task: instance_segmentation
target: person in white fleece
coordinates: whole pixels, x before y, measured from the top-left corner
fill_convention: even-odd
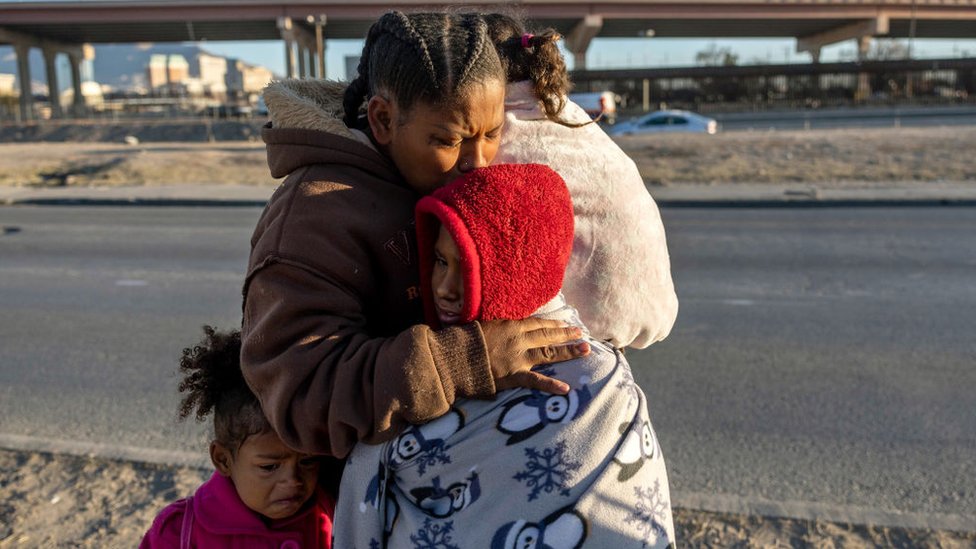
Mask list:
[[[594,338],[610,342],[615,347],[645,348],[670,334],[678,309],[664,229],[657,206],[648,192],[633,160],[577,105],[566,98],[570,85],[563,58],[557,47],[558,34],[550,29],[533,35],[517,20],[504,14],[484,14],[491,36],[507,73],[505,130],[494,164],[537,163],[550,166],[564,178],[573,200],[576,228],[573,249],[563,289],[567,301],[575,306]]]

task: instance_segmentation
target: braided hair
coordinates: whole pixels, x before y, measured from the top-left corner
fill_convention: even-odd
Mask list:
[[[590,123],[575,124],[563,120],[560,115],[566,103],[566,96],[572,87],[563,56],[556,45],[561,35],[551,27],[528,35],[524,25],[521,21],[509,15],[498,13],[482,15],[488,27],[488,31],[494,44],[506,73],[507,82],[531,81],[535,95],[540,101],[547,118],[552,121],[568,127],[580,127]],[[523,43],[523,36],[527,37]]]
[[[221,334],[210,326],[204,326],[204,337],[196,346],[184,348],[180,362],[180,370],[184,377],[179,386],[180,393],[187,393],[180,403],[179,416],[181,420],[194,413],[197,421],[203,421],[212,411],[216,441],[234,453],[249,436],[271,431],[271,426],[261,409],[259,401],[246,383],[240,368],[240,355],[241,343],[239,330]]]
[[[369,28],[357,71],[358,75],[346,89],[343,102],[345,123],[351,127],[356,126],[370,96],[383,92],[402,109],[406,112],[419,101],[440,107],[456,107],[471,85],[493,80],[504,83],[504,72],[496,51],[492,46],[485,21],[476,14],[422,13],[406,14],[395,11],[385,14]]]

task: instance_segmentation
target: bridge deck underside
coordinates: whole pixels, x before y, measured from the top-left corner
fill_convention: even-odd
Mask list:
[[[63,43],[115,43],[248,40],[273,40],[281,38],[275,19],[243,20],[225,20],[130,22],[0,24],[2,28]],[[629,18],[625,19],[606,19],[598,36],[606,38],[629,38],[641,36],[649,28],[657,38],[679,37],[756,37],[760,38],[799,37],[820,33],[849,24],[851,20],[841,19],[680,19]],[[917,22],[915,36],[919,38],[976,38],[976,20],[958,20],[921,20]],[[363,38],[373,19],[330,19],[324,30],[326,39]],[[552,26],[566,35],[579,19],[545,18],[531,21],[537,27]],[[909,21],[891,19],[888,37],[903,38],[909,36]]]

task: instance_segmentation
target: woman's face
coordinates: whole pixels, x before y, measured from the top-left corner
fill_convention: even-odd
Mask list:
[[[421,195],[426,195],[466,172],[489,165],[496,155],[505,118],[504,103],[504,82],[493,80],[479,84],[472,84],[456,108],[439,108],[426,103],[417,103],[405,112],[400,110],[395,103],[378,94],[369,100],[368,119],[375,139],[389,156],[410,186]]]
[[[270,519],[279,519],[291,516],[298,512],[314,493],[319,469],[319,461],[316,457],[290,450],[273,431],[249,436],[234,454],[218,443],[213,443],[211,450],[212,460],[220,473],[231,478],[239,497],[248,508]]]
[[[464,296],[463,276],[462,276],[459,250],[454,240],[446,229],[442,225],[434,249],[434,263],[431,279],[435,308],[442,326],[448,326],[459,323]]]

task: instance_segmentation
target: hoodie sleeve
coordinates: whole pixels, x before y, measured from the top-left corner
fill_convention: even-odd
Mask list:
[[[274,262],[252,273],[245,296],[241,365],[246,379],[258,397],[271,424],[288,446],[305,452],[345,457],[357,441],[376,443],[393,438],[406,423],[423,423],[446,413],[456,397],[488,398],[496,392],[488,364],[487,351],[480,327],[477,323],[435,331],[421,324],[390,338],[370,337],[365,331],[364,308],[355,294],[323,274],[286,262]]]

